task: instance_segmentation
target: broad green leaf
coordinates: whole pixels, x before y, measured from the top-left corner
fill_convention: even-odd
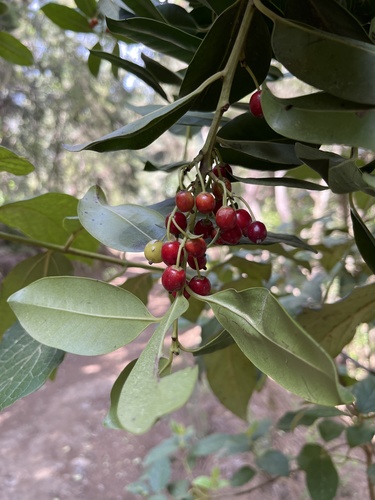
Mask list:
[[[148,18],[157,20],[164,21],[164,18],[159,9],[157,9],[152,0],[121,0],[136,16],[144,18]]]
[[[188,302],[183,297],[179,297],[173,303],[163,318],[124,384],[117,403],[117,418],[123,428],[135,434],[142,434],[148,431],[160,417],[176,410],[185,404],[191,395],[197,379],[198,372],[197,367],[188,367],[159,379],[158,374],[158,361],[161,355],[165,335],[174,322],[188,308]]]
[[[374,274],[375,272],[375,239],[367,227],[354,207],[353,205],[350,211],[353,228],[354,235],[357,247],[363,259],[369,267]]]
[[[243,466],[235,472],[232,476],[230,480],[230,483],[232,487],[237,487],[242,486],[251,480],[256,474],[256,470],[248,466]]]
[[[224,406],[236,415],[246,421],[247,419],[247,409],[250,398],[255,388],[257,380],[257,375],[256,368],[242,352],[235,343],[223,349],[222,349],[204,356],[204,362],[207,378],[211,388],[215,395]]]
[[[97,10],[97,4],[96,0],[74,0],[78,8],[85,14],[89,17],[93,17],[96,14]]]
[[[153,239],[161,239],[166,233],[164,217],[157,212],[149,208],[135,205],[122,205],[114,207],[108,205],[104,194],[99,186],[93,186],[86,194],[79,203],[78,208],[78,214],[81,222],[85,229],[99,241],[109,247],[122,251],[128,251],[139,252],[143,251],[146,244]]]
[[[46,16],[55,24],[61,28],[65,30],[76,32],[82,32],[87,33],[92,31],[87,18],[79,12],[69,7],[55,3],[51,3],[45,4],[41,9]]]
[[[69,352],[82,355],[96,355],[111,352],[131,342],[149,325],[158,321],[146,308],[140,300],[129,292],[115,286],[95,280],[75,277],[56,277],[41,279],[20,290],[11,296],[8,301],[23,327],[34,339],[44,344]]]
[[[110,53],[99,51],[90,50],[90,54],[98,58],[106,60],[110,62],[114,65],[127,71],[133,74],[144,82],[152,88],[152,89],[166,100],[168,101],[168,98],[165,92],[158,82],[154,77],[147,69],[132,62]]]
[[[201,42],[200,38],[160,21],[143,18],[130,18],[125,20],[117,21],[111,19],[107,19],[107,24],[110,31],[116,34],[123,35],[138,43],[141,43],[156,51],[168,56],[173,57],[186,63],[189,63],[198,47]]]
[[[356,399],[355,402],[356,409],[362,414],[366,414],[375,412],[375,376],[370,375],[353,386],[352,391]]]
[[[187,12],[182,6],[170,3],[165,3],[158,6],[158,10],[164,17],[164,19],[167,23],[184,31],[198,36],[202,36],[202,33],[200,33],[200,28],[192,15]]]
[[[180,439],[176,435],[166,439],[152,448],[147,454],[144,458],[143,465],[146,467],[161,458],[169,457],[174,454],[180,449],[181,445]]]
[[[130,292],[137,297],[146,305],[147,305],[149,294],[153,286],[154,282],[153,278],[151,273],[144,273],[127,279],[124,284],[121,285],[121,288]]]
[[[321,436],[324,440],[324,441],[328,442],[339,437],[345,428],[345,426],[339,422],[331,419],[325,419],[318,423],[318,428]]]
[[[359,160],[353,159],[349,159],[335,166],[331,166],[328,172],[328,184],[332,192],[339,194],[349,193],[360,190],[368,190],[369,185],[360,169],[358,167]],[[372,192],[375,197],[375,189],[371,189]]]
[[[26,175],[34,171],[34,166],[25,158],[19,156],[5,147],[0,146],[0,172],[3,171],[8,172],[17,176]]]
[[[192,447],[190,452],[193,457],[204,457],[218,452],[222,450],[227,454],[249,451],[250,447],[251,441],[245,434],[236,434],[234,435],[226,433],[214,433],[216,434],[211,434],[202,438]],[[235,451],[232,448],[234,444],[235,449],[240,442],[240,448]]]
[[[306,309],[296,318],[298,322],[324,349],[329,354],[333,357],[337,356],[348,343],[353,339],[357,328],[361,323],[372,322],[375,318],[375,310],[374,306],[375,296],[375,283],[354,288],[350,294],[337,302],[323,305],[320,309]]]
[[[24,260],[15,266],[2,281],[0,291],[0,338],[4,331],[8,328],[16,321],[16,317],[6,300],[12,295],[12,294],[31,283],[43,277],[50,276],[69,275],[73,274],[73,268],[70,261],[62,255],[58,253],[45,252],[34,256]]]
[[[10,63],[25,66],[29,66],[33,64],[34,60],[33,55],[30,50],[17,39],[12,35],[6,32],[0,32],[0,57],[10,62]]]
[[[182,80],[179,74],[170,70],[169,69],[142,52],[141,57],[145,65],[145,67],[154,77],[158,82],[173,85],[180,85]]]
[[[366,444],[370,444],[375,433],[375,430],[365,423],[359,423],[361,424],[351,426],[346,428],[346,434],[347,442],[350,447],[354,447],[359,446]]]
[[[227,290],[202,298],[211,306],[216,317],[221,324],[232,336],[239,347],[255,366],[290,391],[309,401],[326,405],[335,405],[345,402],[352,401],[353,397],[348,391],[339,386],[335,367],[331,359],[315,340],[306,333],[287,313],[267,289],[259,288],[254,288],[238,293],[233,290]]]
[[[9,406],[19,399],[24,397],[37,390],[46,382],[53,371],[59,366],[63,359],[64,352],[41,344],[28,335],[20,325],[16,323],[7,331],[0,343],[0,361],[1,369],[0,392],[0,411]]]
[[[372,131],[375,125],[375,108],[368,105],[345,101],[326,93],[320,92],[290,99],[281,99],[274,96],[267,87],[263,85],[262,98],[262,107],[266,121],[276,132],[281,133],[294,140],[316,144],[344,144],[354,147],[359,147],[375,149],[375,141]]]
[[[201,329],[201,333],[202,341],[200,347],[196,349],[193,353],[194,356],[199,356],[205,354],[209,354],[214,352],[218,350],[226,348],[234,342],[231,336],[222,328],[221,324],[217,321],[215,317],[212,317],[206,322],[202,325]]]
[[[167,486],[170,480],[171,474],[171,463],[169,458],[164,457],[152,463],[152,465],[148,467],[147,472],[147,477],[151,487],[152,491],[157,494],[162,492]],[[163,494],[159,495],[155,495],[149,496],[150,500],[168,500],[168,497]]]
[[[259,185],[276,186],[284,186],[292,188],[297,188],[301,189],[310,190],[320,191],[328,189],[328,186],[321,185],[311,182],[288,177],[285,176],[281,177],[264,177],[248,178],[233,176],[237,181],[247,184]]]
[[[312,86],[325,91],[344,100],[375,105],[375,91],[373,83],[375,76],[375,46],[369,43],[315,29],[301,23],[281,18],[262,4],[261,0],[255,0],[256,7],[274,22],[274,28],[272,36],[272,45],[276,58],[294,75]],[[343,141],[334,141],[340,143]]]
[[[329,179],[329,169],[343,162],[345,159],[339,155],[331,152],[325,151],[309,146],[299,143],[295,143],[295,150],[297,155],[300,159],[303,162],[320,175],[325,181],[328,185]]]
[[[297,248],[303,249],[317,253],[317,250],[297,236],[283,233],[278,233],[268,232],[267,238],[263,241],[261,245],[251,244],[243,238],[240,243],[242,248],[253,248],[259,246],[268,246],[276,244],[281,243]],[[269,250],[272,251],[272,248]]]
[[[217,72],[224,70],[234,46],[243,17],[246,3],[236,2],[217,18],[200,45],[188,67],[180,91],[180,96],[184,96],[193,91],[207,79]],[[261,82],[266,78],[271,58],[270,34],[262,15],[254,9],[247,36],[244,46],[244,59],[255,75],[256,79]],[[256,86],[253,80],[244,67],[239,62],[236,71],[229,95],[229,104],[237,101],[254,90]],[[194,103],[194,108],[203,111],[212,110],[216,108],[223,82],[219,80],[209,87]],[[225,32],[227,36],[221,36]]]
[[[287,412],[281,417],[277,423],[277,427],[282,430],[286,432],[292,431],[298,426],[311,426],[317,419],[322,418],[326,418],[345,415],[343,412],[333,407],[321,406],[317,405],[315,406],[310,406],[306,408],[301,408],[300,410]]]
[[[88,67],[90,72],[94,77],[98,76],[101,64],[101,58],[96,55],[97,52],[102,50],[102,47],[99,41],[94,46],[92,50],[90,50],[90,53],[88,59]]]
[[[274,476],[289,476],[289,462],[287,457],[281,452],[277,450],[269,449],[261,456],[257,457],[256,462],[259,467],[266,472]]]
[[[65,245],[71,233],[64,228],[64,219],[70,216],[75,217],[77,213],[78,200],[70,195],[59,193],[49,193],[17,202],[6,204],[0,207],[0,221],[9,226],[17,228],[30,238],[41,241],[41,247],[46,242],[61,245]],[[98,247],[98,242],[84,230],[82,229],[77,231],[74,240],[70,246],[72,249],[81,249],[94,252]]]
[[[306,472],[306,481],[308,490],[311,496],[312,500],[333,500],[335,497],[339,481],[338,475],[334,464],[329,454],[324,448],[317,444],[306,444],[300,452],[297,459],[299,466]]]
[[[75,152],[87,149],[99,152],[112,151],[126,149],[142,149],[150,144],[175,123],[188,111],[192,102],[196,97],[210,82],[205,82],[199,89],[185,97],[167,105],[113,132],[94,141],[79,145],[73,146],[65,146],[67,150]]]

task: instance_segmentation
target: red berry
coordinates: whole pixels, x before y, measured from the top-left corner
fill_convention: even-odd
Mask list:
[[[89,23],[90,28],[92,29],[96,26],[97,26],[99,22],[97,18],[92,18]]]
[[[189,293],[186,289],[185,287],[183,291],[183,296],[188,300],[190,298],[190,294]],[[172,291],[172,295],[175,299],[178,294],[178,292],[174,291],[173,293]],[[190,282],[186,282],[187,286],[189,283]]]
[[[228,244],[234,245],[238,244],[241,239],[242,235],[242,231],[239,225],[235,225],[232,229],[225,231],[221,231],[221,237],[224,242]]]
[[[225,241],[221,238],[221,232],[215,243],[219,245],[225,245]],[[218,231],[220,232],[220,230],[216,228],[213,228],[211,235],[212,241],[215,238]]]
[[[225,164],[221,163],[213,168],[213,173],[217,176],[215,177],[224,178],[222,177],[226,178],[228,174],[232,174],[232,169],[230,165],[226,163]]]
[[[180,190],[182,191],[177,192],[175,199],[176,205],[178,209],[182,212],[189,212],[193,209],[194,205],[194,198],[193,194],[189,191],[185,190]]]
[[[262,106],[261,101],[261,91],[259,90],[254,93],[251,96],[249,104],[250,112],[256,117],[262,118],[263,116]]]
[[[214,210],[216,201],[214,196],[210,193],[206,192],[202,192],[197,195],[196,200],[196,206],[199,212],[204,213],[209,213],[213,211]]]
[[[212,192],[216,198],[217,199],[222,199],[224,193],[224,189],[223,185],[219,182],[214,182],[212,188]],[[222,181],[225,184],[227,192],[232,190],[232,185],[228,178],[223,178]]]
[[[211,233],[213,226],[213,222],[208,219],[199,219],[195,225],[194,230],[194,234],[198,235],[202,235],[203,239],[207,239],[211,237]]]
[[[177,241],[171,241],[163,244],[161,251],[161,257],[163,262],[167,265],[175,265],[177,261],[177,257],[180,245],[181,244]]]
[[[266,227],[262,222],[258,221],[253,221],[248,227],[248,229],[247,234],[249,239],[254,243],[259,244],[264,241],[267,235],[267,231]]]
[[[194,291],[197,294],[203,296],[209,295],[211,290],[211,284],[208,278],[204,276],[195,276],[189,281],[189,286],[193,292]]]
[[[188,256],[187,262],[190,267],[195,270],[206,269],[206,266],[207,260],[205,255],[198,257]]]
[[[215,217],[217,226],[221,229],[225,231],[233,228],[236,224],[236,212],[233,208],[226,206],[225,207],[221,207],[217,212]]]
[[[176,212],[171,222],[170,227],[170,233],[171,233],[177,236],[180,234],[180,230],[178,229],[174,223],[174,221],[176,222],[179,227],[183,230],[185,230],[187,226],[187,221],[186,217],[183,213],[179,212]],[[168,227],[168,222],[171,215],[170,213],[166,218],[165,222],[165,226]]]
[[[204,239],[202,238],[196,238],[198,239],[193,239],[187,240],[185,244],[185,248],[188,254],[194,257],[200,257],[204,255],[206,251],[207,247],[207,245]]]
[[[214,212],[213,210],[214,214],[216,214],[218,210],[222,207],[222,199],[217,199],[215,205]]]
[[[169,292],[179,291],[184,287],[186,280],[186,274],[184,270],[173,265],[166,268],[162,275],[162,284],[165,289]]]
[[[236,212],[236,217],[237,223],[241,229],[244,234],[247,235],[247,229],[249,225],[252,221],[252,218],[248,211],[244,209],[237,209]]]

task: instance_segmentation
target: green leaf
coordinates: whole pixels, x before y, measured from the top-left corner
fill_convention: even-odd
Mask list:
[[[94,46],[92,50],[90,50],[90,53],[88,57],[88,67],[90,72],[94,77],[98,76],[101,64],[101,60],[96,54],[97,52],[102,50],[102,47],[99,41]]]
[[[337,97],[321,92],[311,94],[290,99],[281,99],[274,96],[267,87],[263,85],[262,98],[262,107],[265,119],[274,130],[294,140],[316,144],[344,144],[354,147],[359,147],[375,149],[375,141],[372,131],[375,125],[375,108],[368,105],[345,101]]]
[[[170,71],[169,69],[153,59],[148,56],[142,52],[141,57],[145,65],[145,67],[154,77],[158,82],[173,85],[180,85],[182,80],[178,73]]]
[[[202,298],[211,306],[216,317],[222,325],[232,336],[239,347],[258,369],[271,377],[278,383],[290,391],[309,401],[326,405],[335,405],[353,400],[352,395],[346,390],[339,386],[335,367],[331,359],[315,340],[308,335],[287,313],[267,289],[259,288],[254,288],[238,293],[233,290],[227,290]]]
[[[0,172],[3,171],[11,173],[18,176],[25,175],[29,174],[35,170],[33,165],[25,158],[19,156],[5,147],[0,146]]]
[[[372,322],[375,318],[374,302],[375,290],[375,283],[371,284],[354,288],[350,294],[337,302],[330,304],[325,304],[319,309],[306,309],[296,318],[298,322],[324,349],[329,354],[335,358],[349,342],[353,339],[357,328],[361,323]]]
[[[144,82],[148,85],[157,93],[166,100],[168,101],[168,96],[158,82],[154,77],[147,69],[140,66],[130,61],[125,60],[120,57],[110,53],[99,51],[90,50],[90,54],[99,58],[106,60],[110,62],[114,65],[127,71],[133,74]]]
[[[325,419],[318,423],[318,428],[321,436],[324,440],[324,441],[328,442],[339,437],[345,428],[343,424],[331,419]]]
[[[8,328],[16,321],[16,317],[6,300],[12,295],[12,294],[31,283],[43,277],[50,276],[69,275],[73,274],[73,268],[69,260],[59,253],[51,253],[47,252],[36,255],[22,261],[13,268],[2,281],[0,295],[0,338],[4,331]]]
[[[25,66],[29,66],[33,64],[34,60],[33,55],[29,49],[20,42],[20,41],[10,34],[6,32],[0,32],[0,57],[10,62],[10,63]]]
[[[8,12],[9,8],[9,7],[6,3],[2,2],[0,2],[0,16],[2,16]]]
[[[367,469],[367,474],[371,482],[371,483],[375,485],[375,464],[371,464]]]
[[[157,20],[164,21],[164,17],[163,16],[151,0],[121,0],[127,7],[133,11],[136,16],[144,18],[148,18]]]
[[[71,8],[64,5],[60,5],[55,3],[49,3],[40,8],[43,12],[51,21],[62,29],[71,31],[76,32],[80,32],[87,33],[92,31],[87,18],[79,12]]]
[[[370,375],[353,386],[352,391],[356,399],[355,402],[356,409],[362,414],[366,414],[375,412],[375,376]]]
[[[236,1],[232,6],[223,12],[215,21],[196,52],[187,69],[180,91],[180,96],[186,95],[193,91],[207,79],[216,73],[224,69],[232,51],[239,30],[246,5]],[[251,69],[260,83],[266,78],[271,58],[270,34],[263,17],[259,12],[254,11],[244,48],[246,63]],[[254,81],[243,66],[238,62],[229,97],[229,103],[235,102],[251,92],[256,88]],[[203,111],[216,109],[222,86],[222,80],[218,80],[209,87],[194,103],[194,108]],[[226,32],[226,36],[221,35]]]
[[[200,439],[191,449],[191,455],[195,457],[202,457],[211,455],[224,449],[227,454],[249,451],[250,447],[250,440],[246,438],[244,434],[233,435],[225,433],[214,433]],[[234,444],[237,449],[240,442],[240,448],[235,451],[231,450]]]
[[[6,332],[0,344],[0,360],[1,370],[0,393],[0,411],[12,404],[16,401],[39,389],[48,379],[52,372],[59,366],[65,354],[61,351],[41,344],[30,337],[17,322]]]
[[[97,11],[97,7],[96,0],[74,0],[78,8],[85,14],[89,17],[93,17],[96,13]]]
[[[108,205],[104,194],[99,186],[92,186],[79,203],[78,208],[78,214],[81,222],[87,231],[102,243],[109,247],[122,251],[128,251],[139,252],[143,251],[146,244],[153,239],[161,239],[166,233],[164,217],[152,209],[136,205],[122,205],[114,207]]]
[[[171,473],[171,467],[169,458],[164,457],[156,461],[149,467],[147,471],[147,475],[151,488],[154,493],[158,493],[165,489],[170,481]],[[160,496],[153,496],[149,497],[150,499],[161,500],[169,500],[164,494]]]
[[[246,421],[248,403],[257,383],[257,375],[256,368],[242,352],[235,343],[223,349],[219,350],[204,356],[204,362],[208,381],[212,390],[221,403],[234,414]]]
[[[127,279],[124,284],[121,285],[121,288],[130,292],[137,297],[146,305],[147,305],[149,294],[153,286],[154,282],[153,278],[151,273],[144,273]]]
[[[306,444],[302,449],[298,456],[298,464],[306,473],[306,481],[308,490],[311,496],[312,500],[333,500],[335,497],[339,481],[338,474],[330,456],[324,448],[316,444]]]
[[[256,462],[259,467],[266,472],[274,476],[289,476],[289,463],[288,459],[281,451],[269,449],[261,456],[257,457]]]
[[[369,186],[365,179],[364,175],[358,167],[359,160],[353,159],[348,159],[337,165],[331,167],[328,172],[328,184],[333,193],[341,194],[348,193],[360,190],[366,190]],[[373,192],[375,196],[375,190]]]
[[[175,123],[187,112],[192,102],[195,98],[210,82],[205,82],[199,89],[185,97],[167,105],[113,132],[94,141],[79,145],[73,146],[65,146],[67,150],[75,152],[87,149],[99,152],[122,150],[123,149],[130,149],[134,150],[144,148],[150,144]]]
[[[286,412],[279,420],[277,424],[278,428],[286,432],[293,431],[297,426],[301,425],[306,426],[310,426],[318,419],[324,417],[324,418],[329,417],[342,416],[346,414],[333,407],[321,406],[317,405],[311,407],[303,408],[299,410]]]
[[[303,180],[296,179],[284,176],[282,177],[266,177],[248,178],[233,176],[237,181],[247,184],[259,185],[276,186],[284,186],[292,188],[297,188],[301,189],[310,190],[321,191],[329,188],[326,186]]]
[[[353,447],[360,446],[366,444],[370,444],[373,437],[375,433],[375,430],[371,428],[365,423],[362,423],[358,425],[353,425],[346,428],[346,436],[349,447]]]
[[[357,247],[363,259],[369,267],[374,274],[375,272],[375,239],[367,227],[354,207],[352,205],[350,211],[353,228],[354,235]]]
[[[230,483],[232,487],[237,487],[242,486],[248,482],[256,475],[256,471],[252,468],[248,466],[243,466],[235,472],[232,476],[230,480]]]
[[[174,321],[188,308],[188,302],[183,297],[179,297],[173,303],[163,318],[126,381],[118,398],[117,411],[117,418],[123,428],[135,434],[141,434],[147,432],[160,417],[176,410],[185,404],[191,395],[197,379],[198,373],[197,367],[189,367],[173,373],[159,379],[158,374],[158,361],[161,355],[164,337]]]
[[[256,7],[274,22],[274,28],[272,36],[272,45],[276,59],[284,65],[293,75],[314,87],[325,91],[341,99],[375,105],[375,91],[373,83],[375,76],[375,46],[369,43],[318,30],[301,23],[282,18],[264,6],[260,0],[255,0]],[[325,118],[321,117],[324,124]]]
[[[194,34],[198,36],[202,36],[202,34],[199,26],[194,18],[194,16],[189,14],[184,8],[179,5],[169,3],[165,3],[158,6],[159,12],[164,16],[164,20],[168,22],[172,26],[174,26],[186,32]]]
[[[131,293],[109,284],[91,279],[72,277],[55,277],[41,279],[20,290],[11,296],[8,301],[23,327],[35,339],[44,344],[69,352],[82,355],[96,355],[111,352],[131,342],[149,325],[159,320],[151,315],[142,302]]]
[[[201,42],[201,39],[166,23],[155,20],[143,18],[130,18],[125,20],[117,21],[111,19],[107,19],[107,24],[110,31],[116,34],[123,35],[138,43],[141,43],[156,51],[168,56],[173,57],[186,63],[189,63]]]

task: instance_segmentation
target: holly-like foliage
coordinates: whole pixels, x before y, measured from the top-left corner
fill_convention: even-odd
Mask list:
[[[183,406],[189,400],[198,378],[197,358],[220,402],[245,421],[248,403],[259,379],[267,376],[310,403],[327,406],[348,405],[343,415],[350,416],[355,424],[347,436],[349,446],[369,446],[373,433],[360,433],[362,415],[375,412],[374,400],[363,410],[362,394],[345,386],[345,378],[339,376],[334,359],[353,338],[358,324],[375,321],[375,286],[371,276],[375,271],[375,241],[371,217],[375,185],[374,170],[375,87],[374,11],[370,3],[328,0],[195,0],[182,5],[148,0],[107,2],[77,1],[75,9],[56,3],[46,3],[41,10],[47,18],[65,30],[96,34],[97,40],[87,61],[90,72],[97,76],[102,60],[109,61],[116,75],[119,68],[131,73],[148,85],[165,104],[139,107],[140,118],[102,137],[65,148],[73,154],[88,150],[99,152],[142,149],[157,141],[164,132],[196,131],[209,126],[206,140],[191,158],[177,158],[174,163],[163,165],[145,164],[151,180],[155,170],[176,173],[176,196],[148,206],[126,205],[110,206],[100,186],[91,187],[80,201],[68,195],[52,193],[0,206],[0,222],[7,226],[1,238],[40,248],[42,252],[18,264],[3,281],[0,298],[1,330],[0,358],[18,360],[2,364],[0,399],[1,409],[38,388],[62,361],[64,352],[86,355],[106,354],[134,341],[149,325],[156,324],[154,333],[138,359],[126,366],[113,386],[106,425],[138,434],[148,431],[159,418]],[[352,221],[352,230],[330,248],[322,242],[312,245],[297,235],[268,231],[266,220],[258,221],[240,186],[248,184],[279,186],[314,192],[329,190],[342,198]],[[309,279],[300,284],[302,300],[271,293],[279,271],[261,257],[264,250],[308,274],[315,251],[320,251],[329,277],[342,279],[345,298],[332,304],[322,302],[313,309],[307,308]],[[306,445],[296,460],[306,475],[311,498],[333,498],[337,489],[336,470],[328,452],[319,445]],[[73,277],[72,259],[109,261],[126,269],[134,265],[147,272],[118,286],[86,278]],[[145,306],[152,286],[160,278],[172,302],[163,317],[154,317]],[[0,148],[0,168],[15,175],[25,175],[34,167],[7,149]],[[271,450],[257,461],[259,468],[275,475],[289,475],[288,459]],[[304,95],[284,99],[275,94],[275,82],[281,84],[294,76],[310,86]],[[202,343],[194,348],[184,346],[179,336],[182,319],[202,326]],[[119,44],[140,43],[154,52],[142,52],[143,66],[119,56]],[[133,262],[98,253],[99,243],[117,251],[144,253],[148,263]],[[26,64],[14,40],[3,36],[0,54],[16,64]],[[353,256],[358,270],[349,285],[342,257]],[[329,487],[322,493],[313,472],[324,469]],[[336,431],[323,419],[320,429],[323,439]],[[176,371],[174,358],[183,354],[188,366]],[[228,247],[226,261],[217,261],[217,248]],[[308,414],[289,416],[294,426]],[[30,382],[30,355],[37,369]],[[319,406],[314,420],[329,415]],[[6,57],[10,50],[20,53],[20,59]],[[168,337],[170,346],[167,356],[163,341]],[[254,476],[252,469],[243,472],[245,479]],[[333,145],[345,146],[332,152]]]

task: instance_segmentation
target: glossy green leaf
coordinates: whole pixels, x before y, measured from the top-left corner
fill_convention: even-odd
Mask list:
[[[196,52],[187,69],[180,91],[180,96],[184,96],[193,91],[209,77],[224,69],[231,53],[240,27],[246,5],[237,1],[217,18]],[[244,52],[246,63],[252,70],[257,80],[261,82],[265,79],[268,72],[271,56],[270,36],[268,28],[262,16],[254,10],[247,37],[244,47]],[[229,103],[235,102],[251,92],[256,88],[254,81],[243,66],[238,63],[229,97]],[[203,111],[216,109],[222,86],[222,80],[218,80],[209,87],[194,103],[194,108]],[[226,36],[221,35],[225,32]]]
[[[208,84],[206,81],[199,89],[185,97],[167,105],[113,132],[94,141],[79,145],[73,146],[65,146],[67,150],[75,152],[87,149],[99,152],[122,150],[123,149],[142,149],[150,144],[175,123],[187,112],[192,102],[195,98]]]
[[[0,57],[10,62],[10,63],[25,66],[29,66],[33,64],[34,60],[33,55],[30,50],[17,39],[12,35],[6,32],[0,32]]]
[[[11,296],[8,301],[21,324],[34,339],[44,344],[69,352],[82,355],[96,355],[111,352],[131,342],[149,325],[159,320],[151,315],[141,301],[131,293],[109,284],[91,279],[71,277],[55,277],[41,279],[20,290]]]
[[[123,428],[135,434],[141,434],[147,432],[160,417],[174,411],[184,405],[190,397],[195,385],[198,373],[197,368],[188,367],[159,379],[157,365],[162,352],[164,337],[173,323],[188,308],[188,302],[182,297],[178,297],[174,302],[163,318],[124,384],[117,405],[117,418]]]
[[[261,456],[257,457],[256,462],[259,467],[266,472],[274,476],[289,476],[289,462],[287,457],[283,453],[278,450],[269,449]]]
[[[257,368],[290,391],[309,401],[326,405],[335,405],[353,400],[352,395],[338,384],[337,374],[332,360],[313,338],[308,335],[286,312],[268,290],[263,288],[254,288],[238,293],[233,290],[227,290],[202,298],[211,306],[216,317],[221,324],[232,336],[237,344],[243,352],[254,364]]]
[[[345,345],[349,343],[355,335],[356,329],[361,323],[372,322],[375,318],[374,302],[375,298],[375,283],[371,284],[353,288],[353,290],[349,295],[334,303],[324,305],[319,309],[305,309],[297,318],[298,323],[333,357],[337,356],[341,351]]]
[[[300,452],[297,459],[300,467],[305,471],[307,487],[312,500],[333,500],[335,497],[339,481],[338,475],[334,464],[329,454],[324,448],[317,444],[306,444]]]
[[[255,5],[259,10],[273,21],[274,27],[272,38],[272,45],[276,59],[282,63],[292,74],[316,88],[321,89],[344,100],[375,105],[375,91],[373,83],[375,76],[375,48],[373,44],[349,38],[318,30],[301,23],[282,18],[264,6],[261,0],[255,0]],[[343,141],[334,141],[340,143]]]
[[[343,412],[334,407],[331,407],[315,405],[316,406],[309,406],[296,411],[288,411],[281,417],[277,423],[277,427],[281,430],[288,432],[292,431],[298,426],[311,426],[317,419],[322,418],[326,418],[346,415]]]
[[[169,24],[178,28],[186,32],[191,33],[198,36],[202,36],[202,33],[200,33],[200,28],[192,15],[190,15],[182,6],[175,4],[169,3],[165,3],[158,6],[159,12],[163,15],[164,19]]]
[[[50,276],[70,275],[73,274],[73,268],[70,261],[59,253],[42,253],[26,259],[22,261],[13,268],[2,281],[0,291],[0,336],[16,321],[16,317],[6,300],[12,295],[12,294],[31,283],[43,277]]]
[[[321,436],[324,440],[324,441],[328,442],[339,437],[345,428],[345,426],[341,423],[331,419],[325,419],[318,423],[318,428]]]
[[[375,272],[375,239],[367,227],[354,207],[353,205],[350,211],[353,227],[354,237],[359,251],[363,259],[369,267],[374,274]]]
[[[362,414],[366,414],[375,412],[375,376],[371,375],[360,381],[353,386],[352,391],[356,399],[355,402],[356,409]]]
[[[219,350],[204,356],[204,363],[206,370],[207,379],[214,394],[224,406],[236,415],[246,421],[247,419],[247,409],[250,398],[255,388],[257,380],[257,375],[256,368],[242,352],[235,343],[223,349]]]
[[[201,39],[166,23],[155,20],[143,18],[129,18],[129,19],[118,21],[107,19],[107,24],[110,31],[116,34],[123,35],[138,43],[141,43],[156,51],[168,56],[173,57],[186,63],[189,63],[198,47],[200,45]]]
[[[102,51],[102,47],[99,41],[94,46],[92,50],[90,50],[90,53],[88,59],[88,67],[90,72],[94,77],[98,76],[101,64],[101,58],[96,56],[96,52],[101,51]]]
[[[256,470],[251,467],[247,466],[243,466],[235,472],[232,476],[230,480],[230,483],[232,487],[237,487],[242,486],[251,480],[256,474]]]
[[[145,67],[154,77],[158,82],[173,85],[180,85],[182,80],[179,74],[170,70],[157,61],[146,55],[142,52],[141,57],[145,65]]]
[[[370,444],[375,433],[375,430],[365,423],[359,423],[361,424],[351,426],[346,428],[346,434],[347,442],[350,447],[354,447],[359,446],[366,444]]]
[[[5,334],[0,344],[0,360],[1,370],[0,393],[0,411],[12,404],[16,401],[39,389],[48,379],[52,372],[59,366],[65,354],[61,351],[41,344],[28,335],[20,325],[16,322]]]
[[[213,353],[218,350],[226,348],[234,343],[233,339],[222,327],[215,317],[213,317],[206,323],[202,327],[201,335],[202,337],[202,342],[200,347],[196,349],[193,353],[194,356],[198,356]]]
[[[241,247],[246,248],[253,248],[259,246],[267,246],[274,245],[280,243],[288,245],[297,248],[303,249],[317,253],[317,250],[297,236],[283,233],[278,233],[268,232],[267,238],[263,241],[261,245],[250,244],[244,237],[241,241]],[[272,251],[272,249],[269,250]]]
[[[207,5],[213,11],[217,14],[221,14],[224,10],[230,7],[237,0],[203,0],[201,4]]]
[[[350,159],[331,167],[328,172],[328,183],[333,193],[341,194],[348,193],[360,190],[366,190],[370,187],[358,166],[359,160],[354,159]],[[370,189],[375,197],[375,190]]]
[[[157,20],[164,21],[164,18],[159,9],[157,9],[152,0],[121,0],[136,16],[144,18],[148,18]]]
[[[78,8],[85,14],[89,17],[93,17],[96,13],[97,9],[97,4],[96,0],[74,0]]]
[[[17,176],[26,175],[34,171],[34,166],[25,158],[19,156],[5,147],[0,146],[0,172],[3,171],[8,172]]]
[[[86,230],[101,242],[109,247],[122,251],[130,251],[139,252],[143,251],[146,244],[153,239],[161,239],[166,233],[164,217],[152,209],[136,205],[121,205],[114,207],[108,205],[104,194],[99,186],[92,186],[79,203],[78,208],[78,215],[82,224]]]
[[[262,107],[266,121],[276,132],[281,133],[294,140],[316,144],[344,144],[354,147],[359,147],[375,149],[375,141],[372,131],[375,125],[375,108],[364,104],[356,104],[322,92],[315,93],[290,99],[280,99],[273,95],[265,85],[262,94]]]
[[[242,177],[234,176],[235,179],[241,183],[257,185],[275,186],[284,186],[292,188],[320,191],[328,189],[327,186],[317,184],[309,181],[301,180],[284,176],[282,177],[266,177],[246,178]]]
[[[142,274],[129,278],[125,282],[121,287],[121,288],[130,292],[137,297],[146,305],[147,305],[149,294],[153,286],[154,282],[153,278],[151,273],[142,273]]]
[[[79,12],[69,7],[55,3],[49,3],[44,5],[41,9],[46,16],[55,24],[61,28],[65,30],[76,32],[80,32],[87,33],[92,31],[87,18]]]
[[[339,155],[331,152],[322,150],[309,146],[299,143],[295,143],[295,150],[297,155],[300,159],[303,162],[320,175],[325,181],[328,185],[329,179],[329,169],[342,163],[345,159]]]
[[[132,62],[110,53],[99,51],[90,50],[90,54],[99,58],[106,60],[110,62],[114,65],[127,71],[133,74],[144,82],[148,85],[157,93],[166,100],[168,101],[168,98],[165,92],[158,82],[154,77],[147,69]]]

